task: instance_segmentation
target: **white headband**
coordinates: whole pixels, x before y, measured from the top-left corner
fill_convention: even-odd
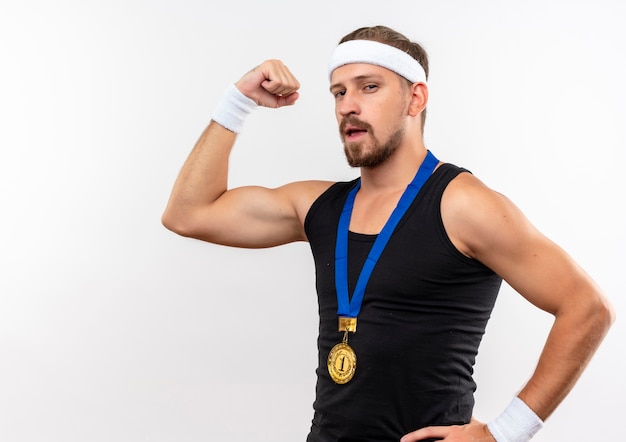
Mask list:
[[[405,78],[413,83],[420,82],[426,83],[426,75],[424,69],[417,60],[407,53],[390,45],[370,40],[351,40],[338,45],[335,49],[331,57],[328,74],[330,78],[334,70],[344,65],[354,63],[363,63],[377,65],[391,70]]]

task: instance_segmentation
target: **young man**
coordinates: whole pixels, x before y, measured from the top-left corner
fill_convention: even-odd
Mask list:
[[[318,377],[313,424],[307,441],[524,441],[530,439],[571,389],[615,319],[610,306],[590,277],[560,248],[535,229],[511,201],[487,187],[466,170],[440,162],[424,146],[422,134],[427,100],[427,56],[420,46],[387,27],[360,28],[342,39],[331,59],[329,75],[339,129],[348,163],[361,169],[360,179],[345,184],[316,181],[295,182],[276,189],[253,187],[227,189],[228,157],[246,114],[258,105],[275,108],[295,104],[300,83],[280,61],[268,60],[248,73],[229,89],[180,172],[162,220],[165,226],[179,234],[219,244],[250,248],[275,246],[295,241],[309,241],[315,261],[320,316]],[[474,383],[471,369],[502,278],[530,302],[555,316],[554,323],[534,374],[502,414],[487,424],[472,419]]]

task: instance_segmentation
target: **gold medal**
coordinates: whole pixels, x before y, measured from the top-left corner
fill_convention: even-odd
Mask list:
[[[334,346],[331,350],[328,357],[328,367],[329,373],[333,381],[338,384],[344,384],[350,381],[354,375],[356,367],[356,355],[352,348],[349,345],[342,342]]]
[[[329,354],[327,362],[328,370],[332,380],[338,384],[344,384],[348,382],[353,378],[356,368],[356,363],[357,361],[355,352],[347,343],[348,330],[345,330],[343,341],[332,348]]]

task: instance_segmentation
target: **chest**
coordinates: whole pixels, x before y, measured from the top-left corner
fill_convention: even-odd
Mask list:
[[[359,233],[372,235],[380,233],[393,211],[396,207],[403,192],[393,192],[382,195],[368,196],[360,193],[356,196],[349,227],[350,231]]]

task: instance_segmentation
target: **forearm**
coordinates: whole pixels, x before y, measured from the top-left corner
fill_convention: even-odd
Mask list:
[[[227,190],[229,156],[235,141],[236,134],[211,121],[200,137],[183,166],[176,180],[169,200],[162,218],[162,222],[167,228],[184,234],[186,229],[185,223],[189,222],[195,212],[207,207]]]
[[[587,298],[587,302],[570,307],[570,310],[557,314],[534,373],[531,378],[518,395],[542,420],[547,419],[571,390],[587,365],[606,334],[613,320],[613,313],[611,308],[601,295],[597,294]]]

